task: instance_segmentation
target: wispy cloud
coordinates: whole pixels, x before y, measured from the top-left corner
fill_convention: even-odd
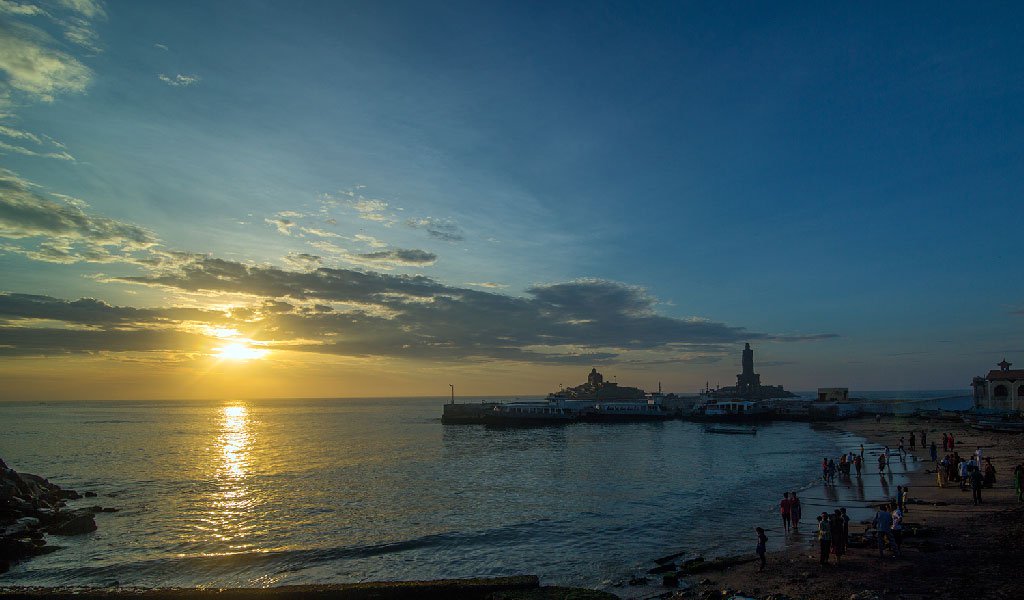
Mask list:
[[[263,219],[266,223],[275,226],[278,232],[284,235],[290,236],[292,233],[292,229],[296,228],[296,224],[293,220],[279,216],[276,217]]]
[[[37,260],[66,263],[82,261],[95,262],[132,262],[131,253],[148,250],[160,242],[154,233],[139,226],[88,213],[81,201],[59,202],[43,197],[38,187],[6,170],[0,170],[0,237],[17,240],[35,239],[39,242],[34,248],[8,244],[3,249],[9,252],[16,252]]]
[[[46,102],[52,102],[55,96],[62,93],[76,93],[84,91],[91,79],[93,73],[77,59],[61,50],[51,36],[37,27],[17,22],[0,20],[0,69],[6,76],[6,80],[0,83],[0,90],[24,94],[31,98]]]
[[[171,76],[162,73],[158,75],[159,80],[173,87],[186,87],[198,84],[202,79],[197,75],[178,74]]]
[[[154,43],[153,46],[158,49],[164,50],[165,51],[169,51],[169,47],[166,45],[159,43]]]
[[[395,267],[408,266],[428,266],[434,264],[438,257],[434,254],[420,249],[404,249],[394,248],[365,253],[359,253],[353,252],[334,243],[323,241],[311,242],[311,245],[334,258],[351,264],[379,269],[389,270]]]
[[[466,285],[488,289],[503,289],[508,287],[507,285],[493,282],[479,282],[477,283],[471,282],[466,284]]]

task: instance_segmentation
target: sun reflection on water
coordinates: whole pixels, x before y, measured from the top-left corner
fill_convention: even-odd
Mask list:
[[[249,413],[246,405],[231,405],[222,407],[220,432],[216,444],[221,456],[216,472],[217,492],[210,503],[205,520],[210,536],[228,543],[231,550],[240,550],[249,547],[244,541],[252,527],[249,513],[252,503],[248,479],[251,467],[251,452],[254,440]]]

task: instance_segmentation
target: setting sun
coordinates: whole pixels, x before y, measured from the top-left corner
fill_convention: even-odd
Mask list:
[[[243,342],[233,342],[220,347],[214,348],[214,356],[221,359],[241,361],[264,358],[269,352],[269,350],[253,347]]]

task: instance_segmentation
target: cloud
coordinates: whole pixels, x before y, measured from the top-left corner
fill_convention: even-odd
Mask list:
[[[310,269],[314,269],[322,265],[322,257],[307,253],[290,253],[283,258],[286,263],[294,268],[306,270]]]
[[[508,285],[491,282],[481,282],[477,283],[469,282],[471,283],[466,283],[466,285],[488,289],[503,289],[508,287]]]
[[[197,75],[192,75],[178,74],[172,77],[161,73],[162,74],[158,74],[158,79],[170,86],[175,87],[186,87],[198,84],[202,79]]]
[[[325,241],[317,241],[310,244],[314,247],[328,254],[332,257],[355,265],[388,270],[394,267],[405,266],[428,266],[434,264],[437,259],[436,254],[417,249],[399,249],[395,248],[365,253],[354,253],[333,243]]]
[[[362,234],[356,234],[353,239],[358,242],[363,243],[373,248],[386,248],[388,244],[378,239],[373,236]]]
[[[164,50],[165,51],[169,51],[169,47],[166,45],[158,43],[156,43],[152,45],[158,49]]]
[[[319,237],[330,238],[337,238],[341,237],[340,235],[335,233],[316,228],[300,227],[301,231],[308,234]]]
[[[564,363],[579,360],[610,360],[637,352],[660,352],[673,357],[689,350],[696,352],[752,340],[784,339],[788,340],[823,339],[835,335],[775,336],[707,320],[669,317],[655,313],[656,300],[640,288],[609,281],[589,279],[531,287],[524,298],[443,285],[432,278],[320,267],[308,272],[288,271],[274,267],[249,265],[210,257],[195,257],[177,270],[153,275],[111,278],[115,281],[210,294],[244,294],[291,304],[348,306],[352,309],[310,313],[296,309],[263,317],[262,329],[270,342],[291,344],[290,349],[331,354],[398,357],[434,360],[508,360],[539,363]],[[566,346],[578,349],[566,354]]]
[[[57,43],[46,33],[40,29],[26,24],[0,20],[0,69],[6,76],[6,81],[0,83],[0,90],[23,93],[29,97],[46,102],[52,102],[55,96],[62,93],[81,93],[91,80],[92,72],[75,58],[57,48]]]
[[[0,139],[0,152],[12,152],[28,156],[50,158],[75,162],[75,158],[66,151],[54,152],[40,152],[5,142]]]
[[[466,237],[457,224],[450,220],[442,220],[428,217],[419,219],[410,219],[405,222],[407,226],[414,229],[423,229],[431,236],[437,239],[450,242],[461,241]]]
[[[267,218],[263,220],[268,224],[274,225],[280,234],[290,236],[294,227],[296,227],[296,223],[290,219],[279,217]]]
[[[7,0],[0,0],[0,13],[19,16],[37,16],[47,14],[42,9],[36,6],[28,4],[23,4]]]
[[[91,262],[140,262],[144,264],[157,264],[164,261],[158,253],[146,260],[135,259],[130,254],[140,251],[152,251],[159,241],[155,234],[139,226],[87,213],[85,203],[75,199],[59,202],[43,197],[35,186],[9,171],[0,169],[0,237],[17,240],[42,238],[34,249],[12,244],[3,245],[3,250],[24,255],[35,260],[64,263],[84,261]]]
[[[435,254],[421,250],[415,249],[393,249],[355,255],[359,258],[372,262],[399,265],[431,265],[435,263],[438,257]]]

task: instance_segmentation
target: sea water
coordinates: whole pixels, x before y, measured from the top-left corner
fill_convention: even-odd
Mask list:
[[[750,551],[756,542],[753,526],[769,527],[770,547],[783,543],[776,507],[783,490],[805,489],[804,519],[838,500],[864,512],[870,499],[884,497],[897,482],[879,477],[870,457],[865,464],[872,476],[830,492],[808,487],[820,478],[820,459],[857,448],[862,441],[833,427],[783,422],[760,425],[756,436],[706,433],[704,425],[680,421],[622,424],[586,424],[518,429],[492,429],[476,425],[441,425],[442,398],[397,399],[63,402],[0,402],[0,456],[15,470],[39,474],[66,488],[96,492],[99,497],[70,502],[71,507],[98,505],[120,509],[117,513],[97,515],[96,533],[48,540],[62,550],[18,564],[0,578],[0,585],[179,586],[257,586],[537,574],[544,583],[607,588],[649,568],[656,557],[681,551],[708,556]]]

